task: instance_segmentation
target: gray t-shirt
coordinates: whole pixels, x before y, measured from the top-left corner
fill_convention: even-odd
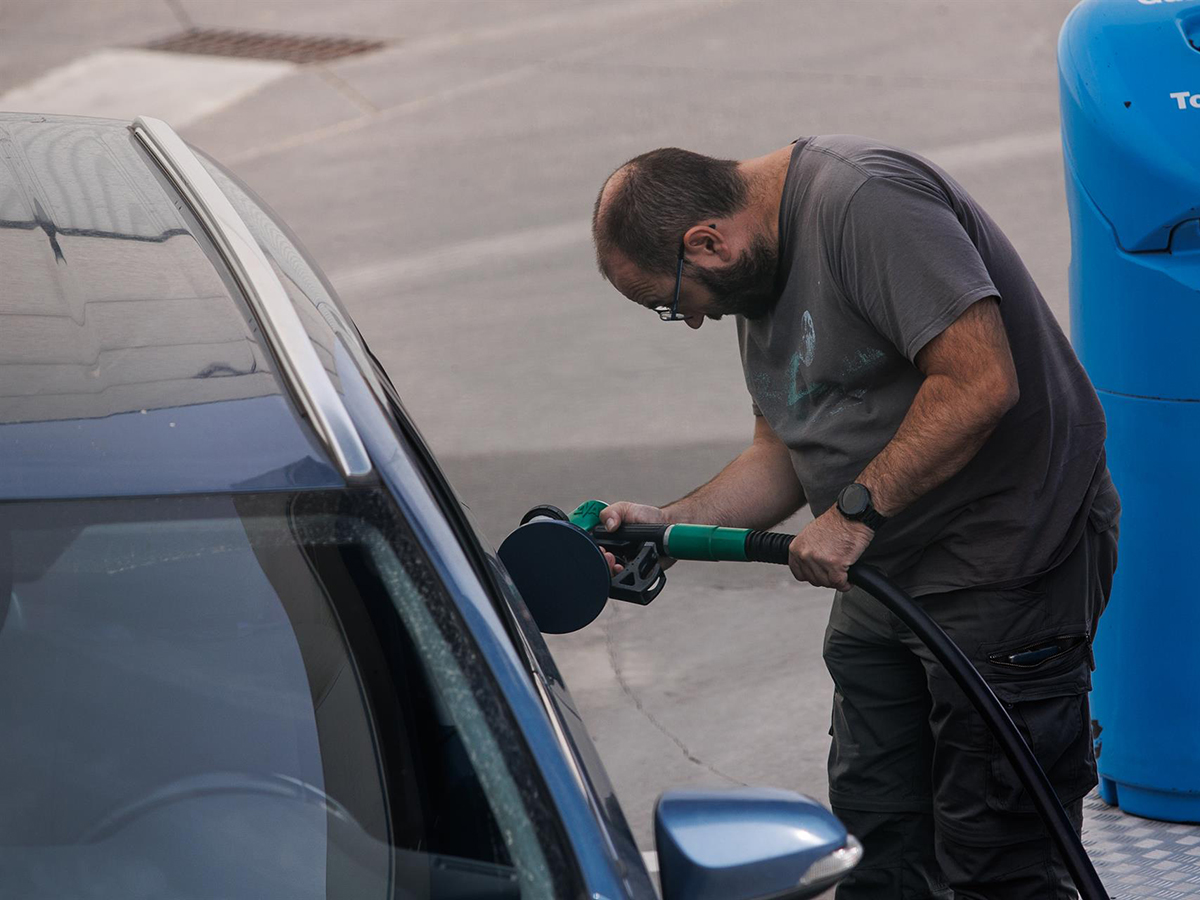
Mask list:
[[[1105,418],[1094,390],[1066,338],[1010,242],[967,192],[941,169],[913,154],[856,136],[818,136],[796,142],[784,188],[780,216],[779,301],[767,318],[737,321],[743,368],[755,407],[791,451],[793,464],[815,516],[823,513],[894,436],[924,378],[913,362],[920,350],[976,301],[997,296],[1016,366],[1021,396],[974,458],[959,473],[909,506],[880,530],[862,559],[883,568],[913,593],[930,593],[970,586],[1019,584],[1056,565],[1074,546],[1094,505],[1112,525],[1120,511],[1104,458]]]

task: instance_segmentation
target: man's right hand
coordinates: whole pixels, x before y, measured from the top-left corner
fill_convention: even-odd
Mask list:
[[[609,532],[614,531],[623,524],[670,524],[670,518],[661,508],[621,500],[604,508],[600,514],[600,521]],[[616,574],[623,570],[623,567],[609,551],[603,551],[611,573]],[[673,564],[674,560],[663,557],[661,563],[664,569]]]

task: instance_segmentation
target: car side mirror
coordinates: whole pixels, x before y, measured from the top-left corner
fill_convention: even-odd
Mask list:
[[[663,900],[790,900],[815,896],[837,882],[857,864],[862,855],[861,845],[832,813],[812,799],[791,791],[766,788],[740,788],[716,790],[675,790],[664,793],[656,804],[655,833]]]

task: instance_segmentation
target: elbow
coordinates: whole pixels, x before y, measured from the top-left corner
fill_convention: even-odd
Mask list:
[[[986,398],[985,406],[988,410],[993,424],[998,423],[1003,416],[1016,406],[1020,398],[1020,391],[1019,384],[1015,371],[1010,369],[996,373],[994,377],[988,380],[985,390]]]
[[[999,396],[999,404],[1003,411],[1002,414],[1006,413],[1018,404],[1020,397],[1020,386],[1015,371],[1010,370],[1006,375],[998,392]]]

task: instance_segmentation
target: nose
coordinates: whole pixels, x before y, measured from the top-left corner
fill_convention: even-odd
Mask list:
[[[696,315],[694,316],[688,316],[684,319],[686,323],[690,328],[695,329],[701,328],[704,322],[704,315]]]

